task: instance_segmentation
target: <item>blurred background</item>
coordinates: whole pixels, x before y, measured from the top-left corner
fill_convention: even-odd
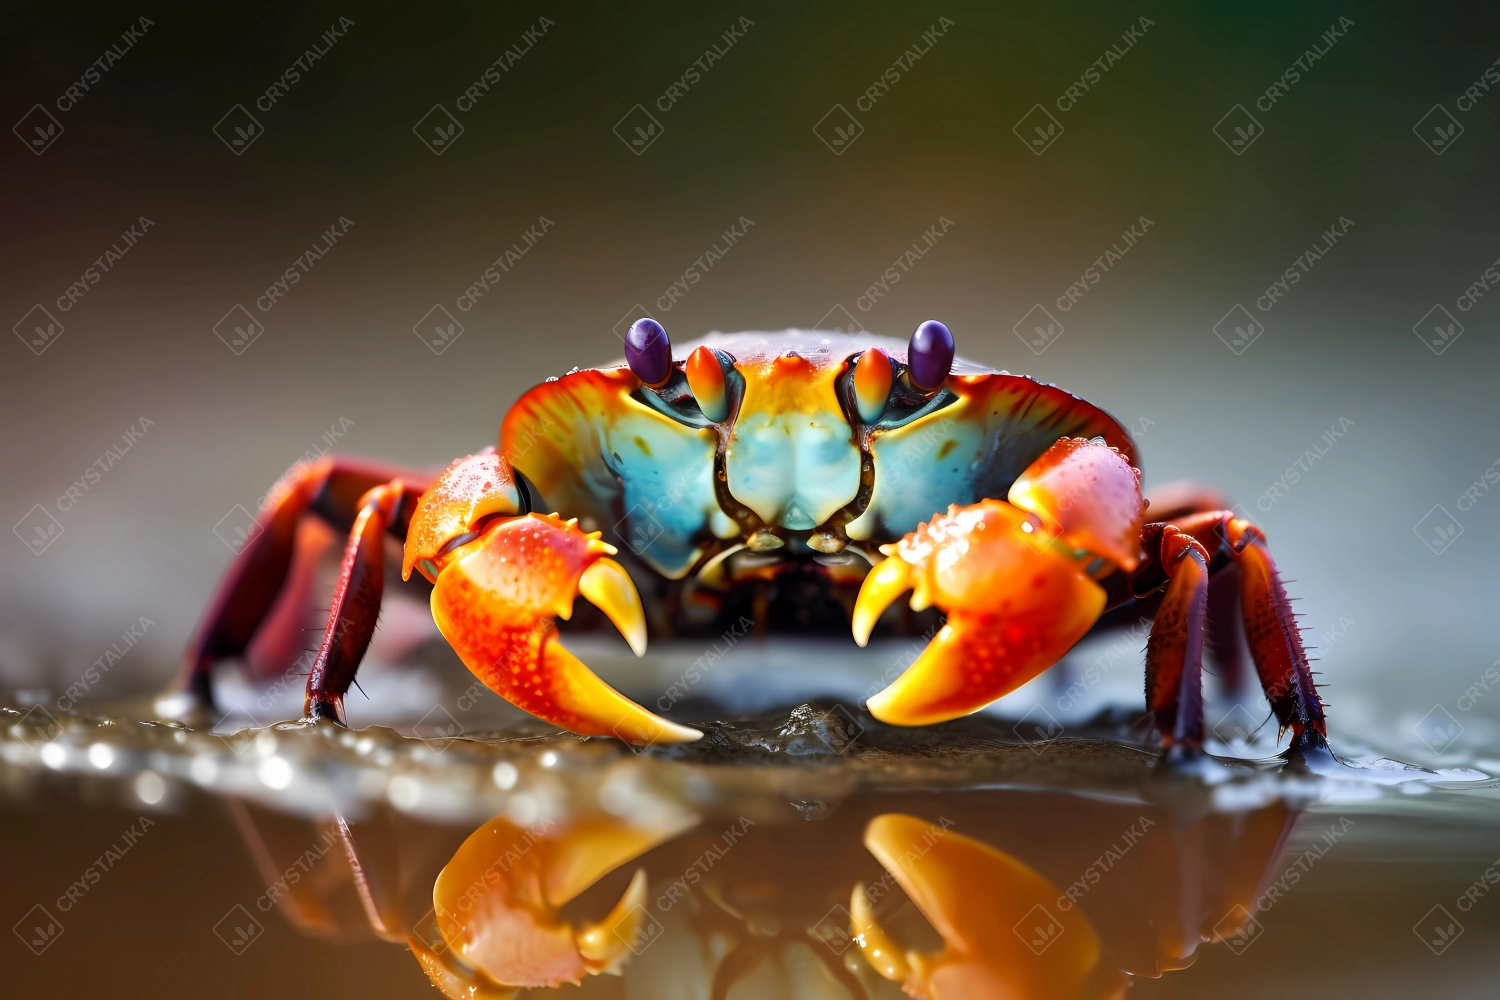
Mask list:
[[[16,528],[0,560],[0,686],[58,693],[107,650],[124,652],[91,696],[160,688],[231,554],[228,540],[285,468],[329,449],[429,469],[493,442],[506,406],[538,380],[621,356],[617,329],[648,310],[680,341],[711,331],[850,326],[904,338],[924,318],[944,320],[970,359],[1056,383],[1107,408],[1138,436],[1147,487],[1190,476],[1221,489],[1266,528],[1319,653],[1332,727],[1424,761],[1435,755],[1423,734],[1436,707],[1461,725],[1464,754],[1483,756],[1500,720],[1500,693],[1473,692],[1500,653],[1492,574],[1500,531],[1496,374],[1497,256],[1500,9],[1472,3],[1401,12],[1358,2],[1206,7],[1187,3],[1001,5],[954,3],[738,6],[260,4],[200,12],[24,4],[11,8],[3,80],[15,137],[1,143],[7,223],[0,231],[0,309],[17,332],[3,344],[1,511]]]

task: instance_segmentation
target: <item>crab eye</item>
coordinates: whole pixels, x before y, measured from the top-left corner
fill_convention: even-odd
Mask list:
[[[672,355],[670,341],[663,327],[655,319],[643,318],[632,323],[625,339],[625,352],[628,366],[648,387],[657,388],[667,381],[672,371]]]
[[[892,369],[889,356],[880,348],[870,348],[861,355],[854,368],[853,381],[858,412],[865,424],[874,424],[885,410],[892,385]]]
[[[685,367],[686,380],[704,416],[712,423],[718,423],[724,420],[728,413],[728,404],[723,367],[716,353],[706,346],[700,346],[690,355]]]
[[[922,323],[913,334],[909,343],[907,361],[909,378],[915,387],[925,392],[932,392],[941,387],[951,370],[954,353],[954,341],[951,333],[945,325],[935,320],[930,320]]]

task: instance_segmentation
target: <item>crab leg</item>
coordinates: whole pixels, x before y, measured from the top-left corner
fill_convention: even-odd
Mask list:
[[[1154,562],[1161,529],[1167,524],[1198,537],[1210,556],[1207,607],[1207,646],[1212,652],[1220,685],[1231,698],[1240,699],[1249,674],[1239,599],[1241,583],[1238,565],[1221,549],[1223,512],[1229,506],[1223,494],[1197,483],[1182,481],[1155,488],[1148,495],[1148,512],[1155,522],[1142,528],[1142,545],[1148,555],[1137,574],[1122,574],[1104,583],[1111,599],[1098,627],[1111,627],[1155,617],[1168,577]],[[1146,585],[1146,575],[1154,579]]]
[[[1239,573],[1239,600],[1246,639],[1261,685],[1282,729],[1292,729],[1294,744],[1327,740],[1323,705],[1318,693],[1291,604],[1261,530],[1248,521],[1235,517],[1231,511],[1220,510],[1191,515],[1170,525],[1148,524],[1141,533],[1147,557],[1131,577],[1131,589],[1139,595],[1155,587],[1167,575],[1173,575],[1166,600],[1170,600],[1176,572],[1166,567],[1177,551],[1177,565],[1181,566],[1181,552],[1172,547],[1182,543],[1172,540],[1190,537],[1209,560],[1226,551]],[[1148,688],[1154,711],[1158,707],[1153,697],[1166,691]]]
[[[362,498],[349,536],[322,641],[308,676],[303,712],[307,718],[329,717],[343,724],[346,720],[343,699],[368,648],[379,617],[385,577],[385,536],[398,523],[398,513],[405,511],[408,520],[416,495],[398,479],[370,490]]]
[[[1241,572],[1241,603],[1246,636],[1262,687],[1282,729],[1292,728],[1294,746],[1310,738],[1309,731],[1326,743],[1326,726],[1323,709],[1290,602],[1260,528],[1238,518],[1226,518],[1226,536]]]
[[[1208,555],[1192,537],[1169,527],[1161,545],[1161,563],[1171,578],[1153,623],[1147,648],[1146,681],[1147,704],[1167,745],[1193,750],[1201,747],[1203,733],[1202,716],[1202,652],[1208,594]]]
[[[274,627],[267,617],[284,591],[305,592],[307,579],[288,580],[296,547],[298,524],[305,515],[314,515],[339,532],[349,531],[360,510],[360,498],[371,489],[401,476],[411,501],[425,488],[427,477],[342,458],[327,458],[293,469],[273,489],[267,504],[225,577],[185,653],[176,686],[195,695],[204,706],[213,707],[210,668],[221,659],[242,655],[263,628]],[[405,520],[399,516],[388,526],[395,538],[404,538]],[[296,573],[306,575],[313,571],[312,561],[297,560]],[[282,637],[272,637],[276,646],[289,645]],[[294,615],[286,617],[286,624],[301,621]],[[410,503],[400,506],[409,518]]]

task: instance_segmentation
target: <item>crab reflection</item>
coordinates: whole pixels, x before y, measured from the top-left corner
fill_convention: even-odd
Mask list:
[[[447,997],[513,997],[584,981],[591,996],[672,996],[740,1000],[760,997],[895,998],[1101,998],[1122,996],[1132,977],[1153,977],[1191,965],[1204,943],[1249,938],[1254,899],[1280,857],[1299,815],[1279,800],[1242,812],[1216,812],[1165,787],[1148,798],[1015,790],[870,796],[833,805],[800,803],[783,816],[667,813],[650,822],[602,814],[564,819],[496,817],[467,835],[392,811],[355,824],[338,821],[319,827],[235,803],[247,842],[267,875],[285,870],[319,834],[336,836],[344,849],[338,861],[278,895],[282,913],[306,932],[339,941],[375,937],[408,946],[433,984]]]

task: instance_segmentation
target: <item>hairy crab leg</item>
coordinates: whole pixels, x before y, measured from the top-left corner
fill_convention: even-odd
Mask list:
[[[1203,733],[1202,708],[1202,652],[1208,594],[1208,558],[1201,546],[1190,536],[1171,529],[1162,542],[1162,563],[1171,577],[1151,629],[1146,658],[1146,698],[1157,728],[1168,746],[1190,751],[1201,748]]]
[[[1315,683],[1290,601],[1260,529],[1245,521],[1230,517],[1225,524],[1226,535],[1241,571],[1241,601],[1246,637],[1264,691],[1282,729],[1292,729],[1294,746],[1309,741],[1326,743],[1326,725],[1322,702]]]
[[[1168,540],[1175,535],[1191,537],[1215,566],[1219,554],[1225,552],[1239,570],[1239,601],[1246,640],[1264,693],[1282,730],[1292,729],[1294,745],[1326,742],[1326,723],[1322,704],[1291,604],[1261,529],[1233,515],[1232,511],[1218,510],[1177,519],[1173,525],[1151,524],[1141,530],[1147,557],[1129,580],[1134,593],[1142,595],[1159,585],[1165,576],[1164,564],[1170,555]]]
[[[1183,480],[1158,487],[1148,492],[1148,514],[1154,523],[1143,528],[1142,543],[1148,556],[1136,574],[1120,574],[1104,582],[1110,602],[1096,629],[1120,627],[1155,618],[1167,578],[1153,562],[1158,525],[1170,525],[1197,537],[1203,533],[1207,540],[1200,540],[1210,557],[1207,608],[1207,640],[1217,667],[1215,672],[1223,689],[1233,698],[1240,699],[1249,675],[1239,598],[1241,583],[1238,564],[1218,546],[1223,513],[1230,505],[1222,493],[1197,483]],[[1148,575],[1155,581],[1151,587],[1140,589]]]
[[[201,705],[212,708],[211,668],[218,660],[243,655],[285,589],[298,590],[305,581],[287,581],[295,550],[298,524],[307,515],[314,515],[339,532],[349,531],[359,513],[359,500],[368,490],[399,477],[409,485],[411,500],[425,488],[428,477],[351,459],[330,457],[293,469],[276,485],[214,597],[184,655],[176,686],[194,695]],[[390,526],[397,540],[404,538],[404,520]],[[297,572],[311,573],[314,567],[310,563],[297,566]]]
[[[348,538],[323,637],[308,676],[303,712],[307,718],[329,717],[342,724],[346,722],[343,701],[374,634],[383,597],[385,570],[385,534],[405,535],[403,520],[408,522],[417,494],[398,479],[370,490],[362,498]]]

